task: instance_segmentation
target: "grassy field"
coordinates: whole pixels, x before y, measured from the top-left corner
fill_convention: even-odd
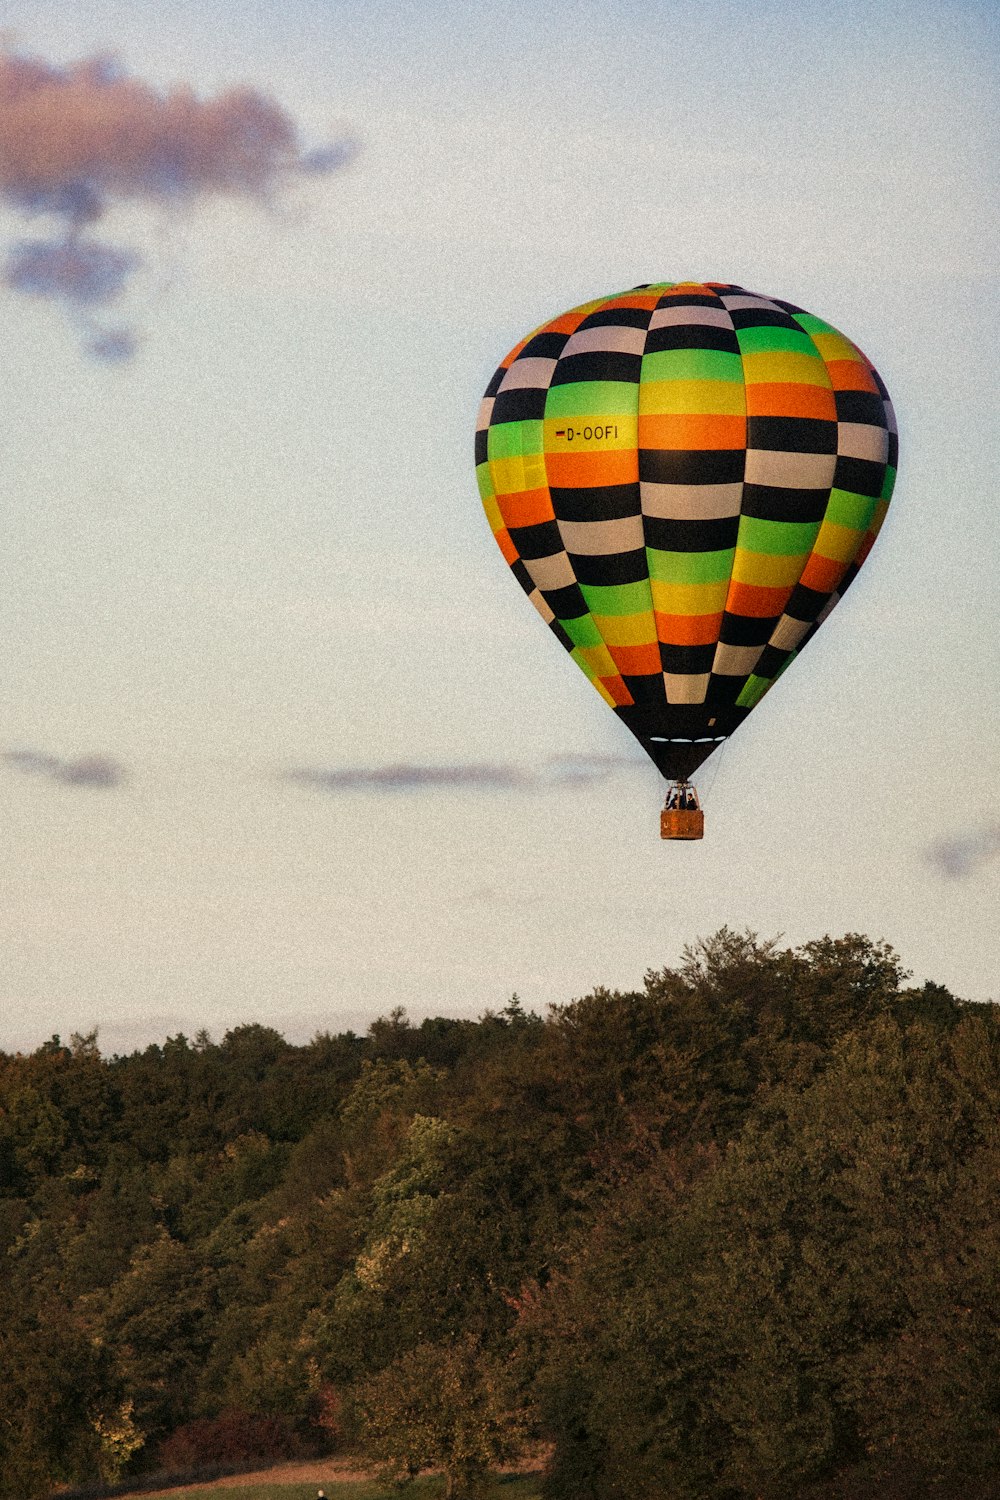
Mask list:
[[[180,1500],[225,1500],[315,1500],[318,1488],[323,1487],[330,1500],[408,1500],[439,1500],[444,1494],[444,1480],[439,1476],[419,1478],[402,1490],[373,1481],[333,1481],[321,1485],[314,1482],[248,1484],[244,1486],[211,1484],[174,1491]],[[498,1477],[487,1492],[485,1500],[540,1500],[540,1480],[536,1474]]]

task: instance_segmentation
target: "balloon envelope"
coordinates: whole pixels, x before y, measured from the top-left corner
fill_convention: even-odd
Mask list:
[[[683,282],[647,285],[584,304],[542,326],[508,353],[487,388],[477,425],[476,458],[480,493],[496,540],[519,582],[558,639],[666,776],[686,777],[741,723],[842,597],[866,557],[885,516],[896,471],[896,427],[886,388],[865,354],[830,325],[793,305],[728,284]]]

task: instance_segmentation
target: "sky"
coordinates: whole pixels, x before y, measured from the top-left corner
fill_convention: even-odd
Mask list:
[[[602,986],[630,988],[724,924],[795,943],[857,931],[892,944],[912,972],[976,1001],[1000,997],[1000,711],[997,333],[1000,25],[987,3],[611,3],[498,4],[208,0],[8,0],[4,46],[62,71],[99,54],[161,96],[184,85],[201,101],[244,87],[271,101],[296,131],[294,148],[244,192],[147,193],[112,182],[98,231],[141,258],[123,283],[107,358],[88,303],[33,294],[9,259],[44,231],[79,246],[73,215],[31,215],[0,171],[0,299],[8,351],[0,381],[0,632],[6,645],[0,683],[0,1050],[96,1028],[105,1053],[258,1020],[299,1041],[389,1012],[477,1016],[517,995],[536,1011]],[[707,814],[702,844],[663,843],[657,834],[663,782],[535,614],[497,553],[477,496],[471,447],[479,398],[496,365],[520,336],[565,308],[645,281],[730,280],[810,309],[856,340],[882,373],[900,417],[900,473],[888,521],[859,581],[801,658],[697,778]]]

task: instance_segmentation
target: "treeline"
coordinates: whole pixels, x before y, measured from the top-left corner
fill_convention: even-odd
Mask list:
[[[548,1443],[547,1500],[779,1500],[783,1497],[993,1496],[1000,1455],[1000,1022],[994,1007],[965,1004],[934,983],[911,989],[891,948],[855,934],[790,949],[724,930],[629,994],[600,990],[537,1018],[516,1002],[475,1022],[440,1018],[413,1025],[397,1010],[369,1028],[296,1046],[259,1024],[103,1059],[95,1037],[54,1038],[32,1055],[0,1055],[0,1495],[20,1500],[157,1469],[351,1448],[400,1478],[440,1465],[453,1497],[474,1495],[488,1469],[532,1439]]]

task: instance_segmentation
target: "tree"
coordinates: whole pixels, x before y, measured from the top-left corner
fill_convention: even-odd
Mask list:
[[[191,1416],[198,1378],[210,1344],[213,1307],[211,1278],[193,1251],[164,1234],[136,1250],[127,1273],[92,1304],[95,1341],[112,1352],[118,1370],[133,1403],[137,1423],[147,1435],[157,1438]]]
[[[830,1497],[864,1470],[871,1490],[900,1470],[921,1487],[946,1480],[977,1494],[1000,1461],[1000,1359],[997,1355],[998,1234],[991,1204],[1000,1157],[1000,1027],[974,1015],[939,1029],[921,1020],[905,1028],[884,1013],[843,1037],[809,1088],[780,1084],[759,1096],[742,1132],[725,1148],[684,1159],[666,1150],[604,1203],[562,1273],[522,1307],[521,1325],[528,1355],[536,1361],[538,1399],[558,1445],[547,1491],[552,1497],[651,1500],[663,1496],[800,1497],[822,1480]]]
[[[117,1478],[122,1462],[143,1442],[133,1422],[107,1350],[93,1340],[82,1321],[59,1295],[58,1288],[48,1283],[33,1309],[15,1287],[0,1281],[0,1496],[5,1500],[40,1500],[60,1484],[78,1484]]]
[[[465,1335],[451,1344],[420,1344],[355,1390],[355,1404],[364,1451],[398,1484],[429,1468],[444,1470],[448,1500],[473,1500],[482,1490],[489,1468],[517,1456],[526,1432],[524,1414],[516,1408],[502,1362],[484,1352],[473,1335]]]

